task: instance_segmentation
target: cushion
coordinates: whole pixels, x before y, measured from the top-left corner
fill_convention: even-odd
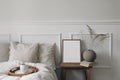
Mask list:
[[[6,42],[7,43],[0,43],[0,62],[7,61],[8,61],[9,57],[9,46],[10,44]]]
[[[39,61],[42,63],[44,63],[50,66],[51,68],[55,69],[56,68],[55,65],[55,43],[53,44],[49,44],[45,43],[47,44],[42,43],[44,44],[39,44]]]
[[[26,62],[37,62],[38,60],[38,44],[28,44],[16,42],[12,42],[10,45],[10,52],[9,61],[18,60]]]

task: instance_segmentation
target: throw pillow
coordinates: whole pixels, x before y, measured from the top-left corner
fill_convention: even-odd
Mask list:
[[[16,42],[12,42],[10,45],[10,52],[9,61],[18,60],[26,62],[37,62],[38,60],[38,44],[28,44]]]

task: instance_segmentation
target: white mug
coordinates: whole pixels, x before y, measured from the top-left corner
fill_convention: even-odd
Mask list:
[[[20,67],[20,72],[23,73],[27,73],[29,68],[29,66],[24,64],[21,64]]]

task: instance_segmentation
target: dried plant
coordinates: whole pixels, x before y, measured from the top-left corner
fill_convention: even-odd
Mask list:
[[[86,25],[90,34],[92,35],[96,33],[95,32],[89,25]]]
[[[99,39],[99,41],[101,41],[105,39],[105,38],[109,38],[108,33],[106,34],[96,34],[94,30],[88,25],[86,25],[90,34],[91,38],[93,38],[93,41],[97,39]],[[93,37],[93,35],[94,35],[94,36]]]
[[[99,41],[101,41],[107,38],[109,38],[108,34],[96,34],[93,40],[98,39],[99,37]]]

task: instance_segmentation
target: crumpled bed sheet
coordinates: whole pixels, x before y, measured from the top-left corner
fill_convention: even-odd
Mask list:
[[[0,80],[57,80],[57,77],[55,71],[47,65],[40,63],[24,63],[24,64],[36,67],[40,70],[38,72],[27,75],[21,77],[15,76],[11,76],[7,75],[8,71],[12,68],[18,66],[24,62],[20,61],[16,61],[18,60],[14,61],[2,62],[0,62]]]

